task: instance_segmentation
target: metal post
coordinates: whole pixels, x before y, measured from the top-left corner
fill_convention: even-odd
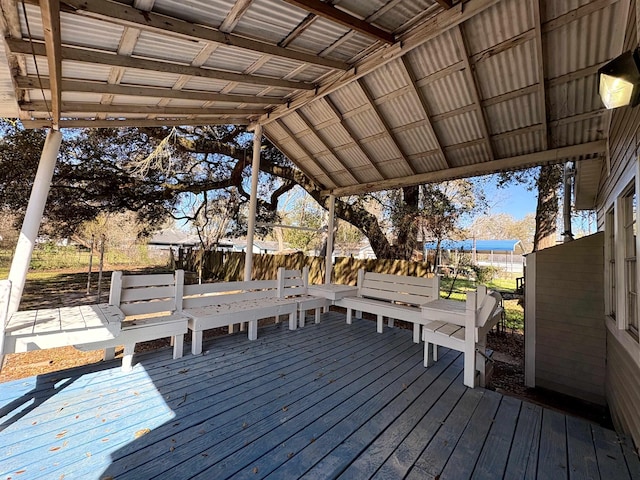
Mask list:
[[[97,303],[101,303],[101,297],[102,281],[103,275],[104,257],[105,235],[103,234],[101,235],[100,252],[99,269],[98,278],[97,299]]]
[[[250,204],[248,220],[247,242],[247,246],[245,254],[245,260],[244,281],[252,280],[253,253],[253,246],[256,220],[257,202],[257,193],[260,159],[262,132],[262,126],[257,124],[254,130],[252,167],[251,180],[251,185]]]
[[[12,285],[8,314],[10,315],[18,310],[32,254],[54,172],[55,165],[62,138],[60,131],[50,130],[47,135],[41,156],[19,238],[13,258],[9,275]]]
[[[327,238],[326,258],[325,279],[325,284],[330,284],[332,277],[332,270],[333,262],[332,258],[334,243],[334,233],[335,211],[335,196],[330,194],[329,199],[329,212]]]
[[[93,258],[93,254],[95,243],[95,235],[92,234],[91,240],[91,244],[89,262],[88,270],[87,289],[87,294],[90,294],[91,282],[92,268]]]

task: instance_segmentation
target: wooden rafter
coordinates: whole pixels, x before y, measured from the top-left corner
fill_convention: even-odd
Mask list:
[[[486,144],[491,160],[495,158],[488,127],[481,101],[481,97],[477,80],[471,65],[469,58],[468,51],[462,30],[462,27],[459,25],[453,29],[455,41],[465,66],[464,72],[467,79],[467,84],[471,94],[472,100],[477,112],[478,122],[479,122],[482,136],[485,140]]]
[[[263,85],[293,89],[312,90],[316,87],[312,84],[255,75],[248,75],[206,68],[200,68],[155,60],[151,60],[134,57],[121,56],[101,51],[88,50],[72,47],[62,47],[62,60],[92,63],[110,66],[118,66],[126,68],[149,70],[155,72],[169,73],[216,79],[231,82],[235,82],[256,85]],[[46,56],[45,44],[12,39],[6,39],[7,43],[12,53],[30,54],[33,46],[34,54],[40,56]]]
[[[377,105],[373,96],[363,79],[359,79],[357,83],[366,97],[371,110],[372,110],[385,131],[386,135],[390,138],[400,155],[400,157],[407,168],[415,175],[417,172],[409,160],[400,143],[394,134],[391,127]]]
[[[266,110],[258,108],[248,109],[220,108],[182,107],[161,107],[154,105],[139,105],[125,104],[121,105],[107,104],[72,102],[62,102],[61,107],[61,112],[86,113],[98,113],[141,114],[168,115],[212,115],[253,116],[262,114]],[[36,112],[47,112],[47,103],[40,101],[35,102],[23,103],[19,106],[22,110]]]
[[[540,117],[540,122],[544,130],[541,141],[541,150],[545,150],[551,145],[550,138],[551,136],[548,127],[548,116],[546,102],[545,71],[544,40],[542,36],[542,32],[541,9],[540,0],[530,0],[532,3],[532,7],[534,18],[535,40],[536,62],[538,81],[538,93],[537,98]]]
[[[567,159],[600,154],[606,151],[607,145],[606,139],[578,145],[554,149],[518,156],[501,159],[426,173],[422,173],[401,178],[396,178],[383,181],[369,183],[351,187],[334,188],[326,192],[337,196],[356,195],[368,192],[394,189],[402,186],[441,182],[457,178],[464,178],[494,173],[501,171],[515,170],[545,164],[561,163]]]
[[[388,44],[393,44],[395,41],[394,35],[363,20],[335,7],[329,3],[325,3],[318,0],[283,0],[287,3],[290,4],[333,22],[340,24],[350,29],[355,30],[363,34],[381,41]]]
[[[453,0],[436,0],[437,3],[441,6],[446,9],[449,9],[453,7]]]
[[[501,0],[469,0],[464,3],[464,10],[460,1],[453,8],[439,13],[426,20],[419,26],[398,37],[398,41],[391,49],[381,49],[366,56],[354,63],[354,68],[339,76],[327,77],[315,92],[306,92],[296,95],[289,105],[285,107],[280,107],[260,119],[261,124],[268,124],[289,113],[290,111],[304,105],[313,98],[322,98],[382,67],[438,36],[454,28],[464,22],[497,4]]]
[[[228,33],[232,32],[241,18],[246,12],[251,5],[254,0],[237,0],[219,27],[220,31]]]
[[[245,37],[223,32],[182,20],[152,12],[144,12],[132,7],[127,7],[119,3],[108,0],[95,1],[77,0],[65,0],[60,9],[66,13],[87,16],[125,26],[134,26],[144,31],[151,31],[165,34],[172,33],[193,40],[201,40],[209,42],[213,42],[261,53],[340,70],[345,70],[349,68],[346,63],[280,47],[267,43],[249,39]],[[24,0],[28,3],[39,4],[39,0]]]
[[[318,17],[314,14],[310,13],[282,40],[277,44],[282,47],[286,47],[298,37],[317,20]]]
[[[62,48],[60,24],[60,5],[59,0],[41,0],[40,4],[45,44],[45,49],[48,63],[48,67],[50,78],[51,102],[51,111],[53,128],[57,130],[61,114],[62,92],[61,84],[62,78]]]
[[[406,55],[401,58],[401,63],[406,80],[411,87],[418,99],[424,113],[426,121],[425,127],[431,136],[431,137],[435,139],[443,164],[443,168],[449,168],[451,165],[442,147],[442,142],[434,129],[432,124],[430,110],[427,99],[422,89],[417,86],[417,78]]]
[[[300,109],[296,111],[296,113],[306,126],[309,130],[323,146],[333,156],[350,178],[351,182],[358,183],[361,181],[353,175],[350,170],[347,166],[341,159],[339,155],[334,148],[329,145],[321,136],[304,112]]]
[[[187,100],[196,100],[216,102],[224,102],[242,104],[253,104],[268,105],[285,104],[286,100],[274,97],[263,97],[247,95],[239,95],[223,94],[205,91],[183,90],[159,87],[146,87],[79,80],[63,79],[61,83],[63,92],[76,92],[97,93],[105,95],[139,96]],[[20,77],[15,78],[17,87],[21,89],[39,89],[41,85],[45,89],[49,89],[50,84],[49,77],[41,77],[40,80],[35,76]]]
[[[336,117],[343,128],[347,133],[366,159],[368,164],[377,172],[381,179],[385,179],[386,178],[382,171],[371,161],[362,143],[355,132],[350,126],[337,107],[333,102],[329,96],[322,98],[332,111],[335,117]]]
[[[96,128],[142,127],[183,126],[229,125],[227,124],[242,125],[249,125],[251,122],[246,118],[226,117],[222,118],[218,117],[200,117],[196,119],[179,118],[135,119],[78,119],[70,120],[62,119],[59,123],[59,128],[83,128],[87,127]],[[50,122],[43,120],[22,120],[23,126],[28,129],[40,128],[44,128],[50,125]]]
[[[282,121],[275,122],[283,129],[289,138],[289,140],[295,144],[299,149],[303,151],[304,155],[322,172],[333,185],[337,187],[337,184],[328,170],[320,163],[316,160],[314,156],[299,140],[290,128]],[[313,176],[309,176],[309,178],[313,178]]]

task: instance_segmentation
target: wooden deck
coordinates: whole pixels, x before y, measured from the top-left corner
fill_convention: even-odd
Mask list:
[[[0,478],[15,479],[216,479],[230,478],[381,479],[550,478],[640,479],[640,463],[628,440],[596,425],[483,389],[468,389],[462,385],[462,355],[441,349],[441,359],[430,369],[423,368],[422,346],[413,343],[410,330],[390,329],[377,335],[374,322],[354,319],[353,325],[345,325],[343,315],[328,313],[321,322],[290,332],[284,324],[260,329],[258,341],[248,342],[244,333],[205,341],[205,354],[172,360],[170,349],[136,357],[134,371],[123,375],[117,361],[0,384]]]

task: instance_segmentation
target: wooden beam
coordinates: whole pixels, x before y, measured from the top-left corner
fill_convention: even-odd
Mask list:
[[[60,120],[59,125],[60,128],[109,128],[132,127],[151,127],[174,126],[195,126],[218,125],[248,125],[252,122],[245,118],[219,118],[175,119],[171,118],[169,119],[128,119],[124,120],[120,119],[75,119],[71,120],[65,119]],[[50,122],[43,120],[20,120],[26,129],[45,128],[50,126]]]
[[[245,13],[252,4],[253,0],[236,0],[235,4],[234,4],[221,24],[218,29],[223,32],[229,33],[232,32],[235,27]]]
[[[453,7],[453,0],[436,0],[437,3],[441,6],[446,9],[449,9]]]
[[[101,51],[89,50],[73,47],[62,47],[62,59],[65,60],[136,69],[206,78],[256,85],[263,85],[293,89],[314,90],[315,86],[308,83],[252,75],[248,75],[206,68],[195,67],[156,60],[151,60],[133,57],[121,56]],[[30,55],[32,46],[36,56],[43,56],[47,54],[44,44],[12,39],[6,39],[7,43],[11,52]]]
[[[344,170],[350,178],[352,183],[360,183],[360,179],[356,178],[344,162],[340,158],[338,154],[335,149],[331,146],[322,138],[313,125],[308,117],[304,113],[301,108],[295,112],[307,127],[309,130],[318,140],[323,146],[336,160]]]
[[[417,86],[417,78],[410,64],[407,56],[403,56],[401,59],[406,80],[413,90],[418,99],[424,114],[427,121],[425,127],[429,133],[435,140],[443,163],[443,166],[447,168],[451,166],[442,147],[442,142],[433,127],[430,111],[427,99],[422,89]]]
[[[529,0],[532,2],[533,18],[535,33],[536,69],[538,78],[538,93],[537,98],[540,115],[540,121],[544,130],[541,141],[541,150],[546,150],[550,145],[550,132],[548,126],[548,112],[546,103],[545,70],[544,40],[542,37],[542,30],[541,9],[540,0]]]
[[[556,77],[548,79],[546,83],[547,88],[552,88],[556,86],[589,76],[596,75],[598,70],[608,62],[603,62],[598,64],[587,67]]]
[[[300,35],[316,21],[319,17],[311,13],[300,22],[292,31],[287,34],[285,38],[277,44],[282,47],[286,47],[294,40]]]
[[[544,23],[542,27],[544,33],[546,33],[566,25],[583,17],[591,14],[604,8],[606,8],[619,1],[620,0],[590,0],[588,3]]]
[[[482,108],[481,97],[477,79],[473,69],[469,58],[467,45],[464,37],[461,24],[454,29],[454,35],[455,41],[465,66],[464,72],[467,79],[467,85],[470,91],[473,103],[476,107],[481,133],[486,142],[486,144],[491,160],[495,159],[495,155],[491,144],[491,140],[488,127],[488,123],[486,119],[484,109]]]
[[[71,80],[63,79],[61,83],[63,92],[82,92],[114,95],[151,97],[186,100],[195,100],[215,102],[226,102],[244,104],[277,105],[286,103],[285,99],[273,97],[262,97],[256,96],[223,94],[205,91],[181,90],[159,87],[145,87],[80,80]],[[50,89],[49,77],[43,77],[39,80],[36,76],[15,77],[17,86],[21,89],[34,89],[39,90],[41,81],[43,89]]]
[[[555,149],[518,156],[483,162],[405,177],[370,183],[349,187],[334,188],[322,193],[333,194],[337,196],[357,195],[370,192],[394,189],[405,186],[418,185],[428,183],[435,183],[453,179],[465,178],[489,174],[498,172],[522,169],[541,165],[562,163],[568,159],[585,156],[605,153],[607,146],[607,140],[601,140],[583,144]]]
[[[289,140],[295,144],[305,155],[327,178],[333,185],[337,186],[337,184],[330,173],[321,163],[316,160],[314,156],[305,146],[300,143],[298,139],[295,135],[283,121],[279,121],[275,123],[277,123],[285,132],[289,138]],[[314,176],[306,175],[312,179],[316,177]],[[289,158],[293,158],[293,156],[289,156]]]
[[[215,108],[183,107],[161,107],[154,105],[138,105],[126,104],[120,105],[72,102],[63,102],[61,106],[61,112],[84,113],[105,113],[138,114],[171,115],[220,115],[249,116],[262,114],[266,110],[257,108],[251,109]],[[39,101],[20,104],[21,110],[37,112],[47,112],[47,106],[45,102]]]
[[[482,100],[482,105],[484,108],[517,98],[535,93],[539,91],[540,86],[536,83],[523,88],[485,99]]]
[[[395,41],[394,35],[363,20],[335,7],[329,3],[324,3],[318,0],[284,0],[285,2],[341,25],[388,44],[393,44]]]
[[[333,102],[329,96],[325,96],[323,99],[340,123],[343,128],[347,133],[366,159],[368,164],[377,172],[381,179],[385,179],[386,177],[378,167],[371,160],[365,149],[363,144],[355,132],[350,126],[337,107]]]
[[[196,39],[230,46],[253,51],[263,54],[271,55],[338,70],[346,70],[350,67],[344,62],[320,57],[315,55],[284,48],[206,27],[186,21],[152,12],[147,12],[116,2],[108,0],[95,1],[77,0],[64,0],[61,8],[63,12],[96,18],[120,25],[136,27],[143,31],[151,31],[164,34],[171,33],[192,40]],[[38,4],[40,0],[25,0],[26,3]]]
[[[51,101],[51,111],[53,128],[57,130],[61,114],[62,92],[61,84],[62,76],[62,48],[60,24],[60,7],[59,0],[41,0],[40,5],[46,52],[50,79]]]
[[[367,99],[371,109],[383,127],[387,135],[395,146],[399,153],[406,167],[414,174],[418,173],[409,161],[407,156],[393,132],[391,127],[377,105],[373,96],[363,79],[358,79],[357,83]]]

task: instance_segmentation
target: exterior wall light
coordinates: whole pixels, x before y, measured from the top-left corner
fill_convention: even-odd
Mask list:
[[[637,48],[633,51],[628,51],[609,62],[598,70],[599,94],[603,103],[607,109],[611,109],[629,105],[633,108],[640,103],[640,48]]]

